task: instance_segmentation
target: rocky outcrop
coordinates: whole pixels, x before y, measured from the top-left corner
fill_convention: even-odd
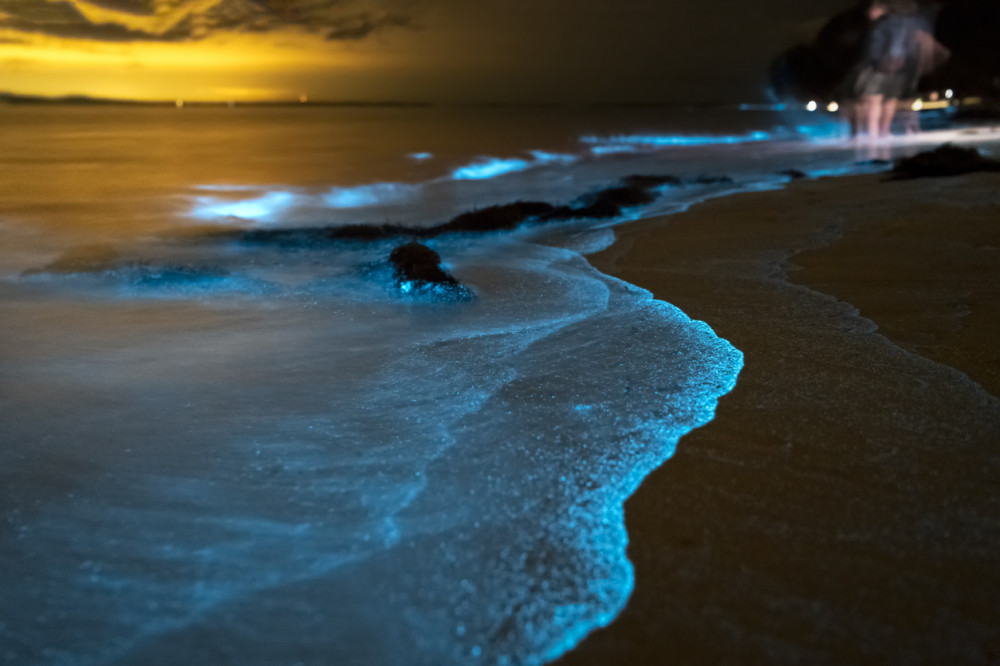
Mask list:
[[[891,179],[895,180],[928,177],[952,176],[975,172],[1000,172],[1000,162],[983,156],[976,148],[963,148],[949,144],[945,144],[932,151],[924,152],[912,157],[897,160],[891,172]]]

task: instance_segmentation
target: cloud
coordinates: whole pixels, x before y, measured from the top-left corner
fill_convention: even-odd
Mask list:
[[[370,12],[363,12],[355,15],[343,17],[330,25],[326,36],[327,40],[336,41],[358,40],[363,39],[377,31],[392,27],[405,27],[413,24],[410,16],[385,12],[378,14]]]
[[[6,32],[40,34],[58,37],[110,42],[141,41],[162,41],[171,42],[197,40],[218,32],[269,32],[292,28],[323,35],[331,41],[359,41],[386,29],[401,28],[414,25],[412,8],[416,0],[6,0],[0,19],[0,28]]]

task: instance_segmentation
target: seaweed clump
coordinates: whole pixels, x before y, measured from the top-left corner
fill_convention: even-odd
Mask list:
[[[665,186],[678,186],[682,185],[681,179],[672,175],[654,175],[636,174],[623,178],[622,184],[628,187],[634,187],[646,189],[650,189]]]
[[[895,180],[928,177],[942,177],[960,175],[975,172],[1000,172],[1000,162],[983,156],[976,148],[963,148],[949,144],[945,144],[933,150],[921,153],[912,157],[898,159],[891,173],[891,179]]]
[[[478,210],[470,211],[459,215],[447,223],[440,225],[429,230],[431,235],[450,232],[476,232],[480,233],[503,230],[510,230],[529,220],[539,218],[551,212],[554,207],[547,202],[518,201],[510,204],[492,206]]]
[[[463,299],[470,295],[470,291],[455,278],[441,268],[441,257],[436,251],[418,242],[412,241],[394,249],[389,258],[398,285],[403,293],[423,292]]]
[[[653,183],[650,177],[633,176],[626,180],[624,185],[601,190],[580,198],[578,206],[558,206],[541,218],[545,221],[559,221],[575,219],[608,219],[620,216],[623,208],[648,204],[655,200],[655,196],[650,190],[662,183]],[[638,179],[630,183],[630,179]]]
[[[694,179],[694,184],[703,185],[729,185],[734,184],[734,180],[730,177],[726,175],[706,175],[702,174]]]
[[[580,197],[570,205],[555,205],[540,201],[518,201],[465,212],[444,223],[431,227],[418,227],[389,223],[378,225],[351,225],[239,231],[235,236],[242,243],[294,248],[321,248],[332,242],[341,240],[369,242],[398,238],[425,239],[448,233],[484,233],[512,230],[525,223],[543,223],[587,219],[610,219],[621,216],[623,208],[646,205],[655,200],[657,187],[683,185],[683,181],[674,175],[649,175],[637,174],[626,177],[616,186],[603,189]],[[726,176],[708,182],[732,182]]]

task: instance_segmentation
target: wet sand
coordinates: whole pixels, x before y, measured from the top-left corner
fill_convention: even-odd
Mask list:
[[[965,177],[888,182],[880,175],[798,182],[779,192],[747,193],[707,202],[683,214],[619,227],[616,245],[590,259],[599,269],[646,288],[704,322],[746,354],[737,389],[721,400],[715,421],[682,439],[675,457],[650,476],[625,506],[637,586],[627,608],[611,626],[593,634],[558,664],[1000,664],[1000,332],[1000,174],[976,174]]]

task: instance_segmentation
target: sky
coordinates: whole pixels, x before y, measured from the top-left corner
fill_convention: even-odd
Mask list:
[[[140,100],[268,101],[287,100],[544,103],[640,102],[659,103],[698,103],[761,100],[770,59],[793,44],[810,41],[826,19],[853,3],[849,0],[0,0],[0,91],[53,96],[74,94]]]

